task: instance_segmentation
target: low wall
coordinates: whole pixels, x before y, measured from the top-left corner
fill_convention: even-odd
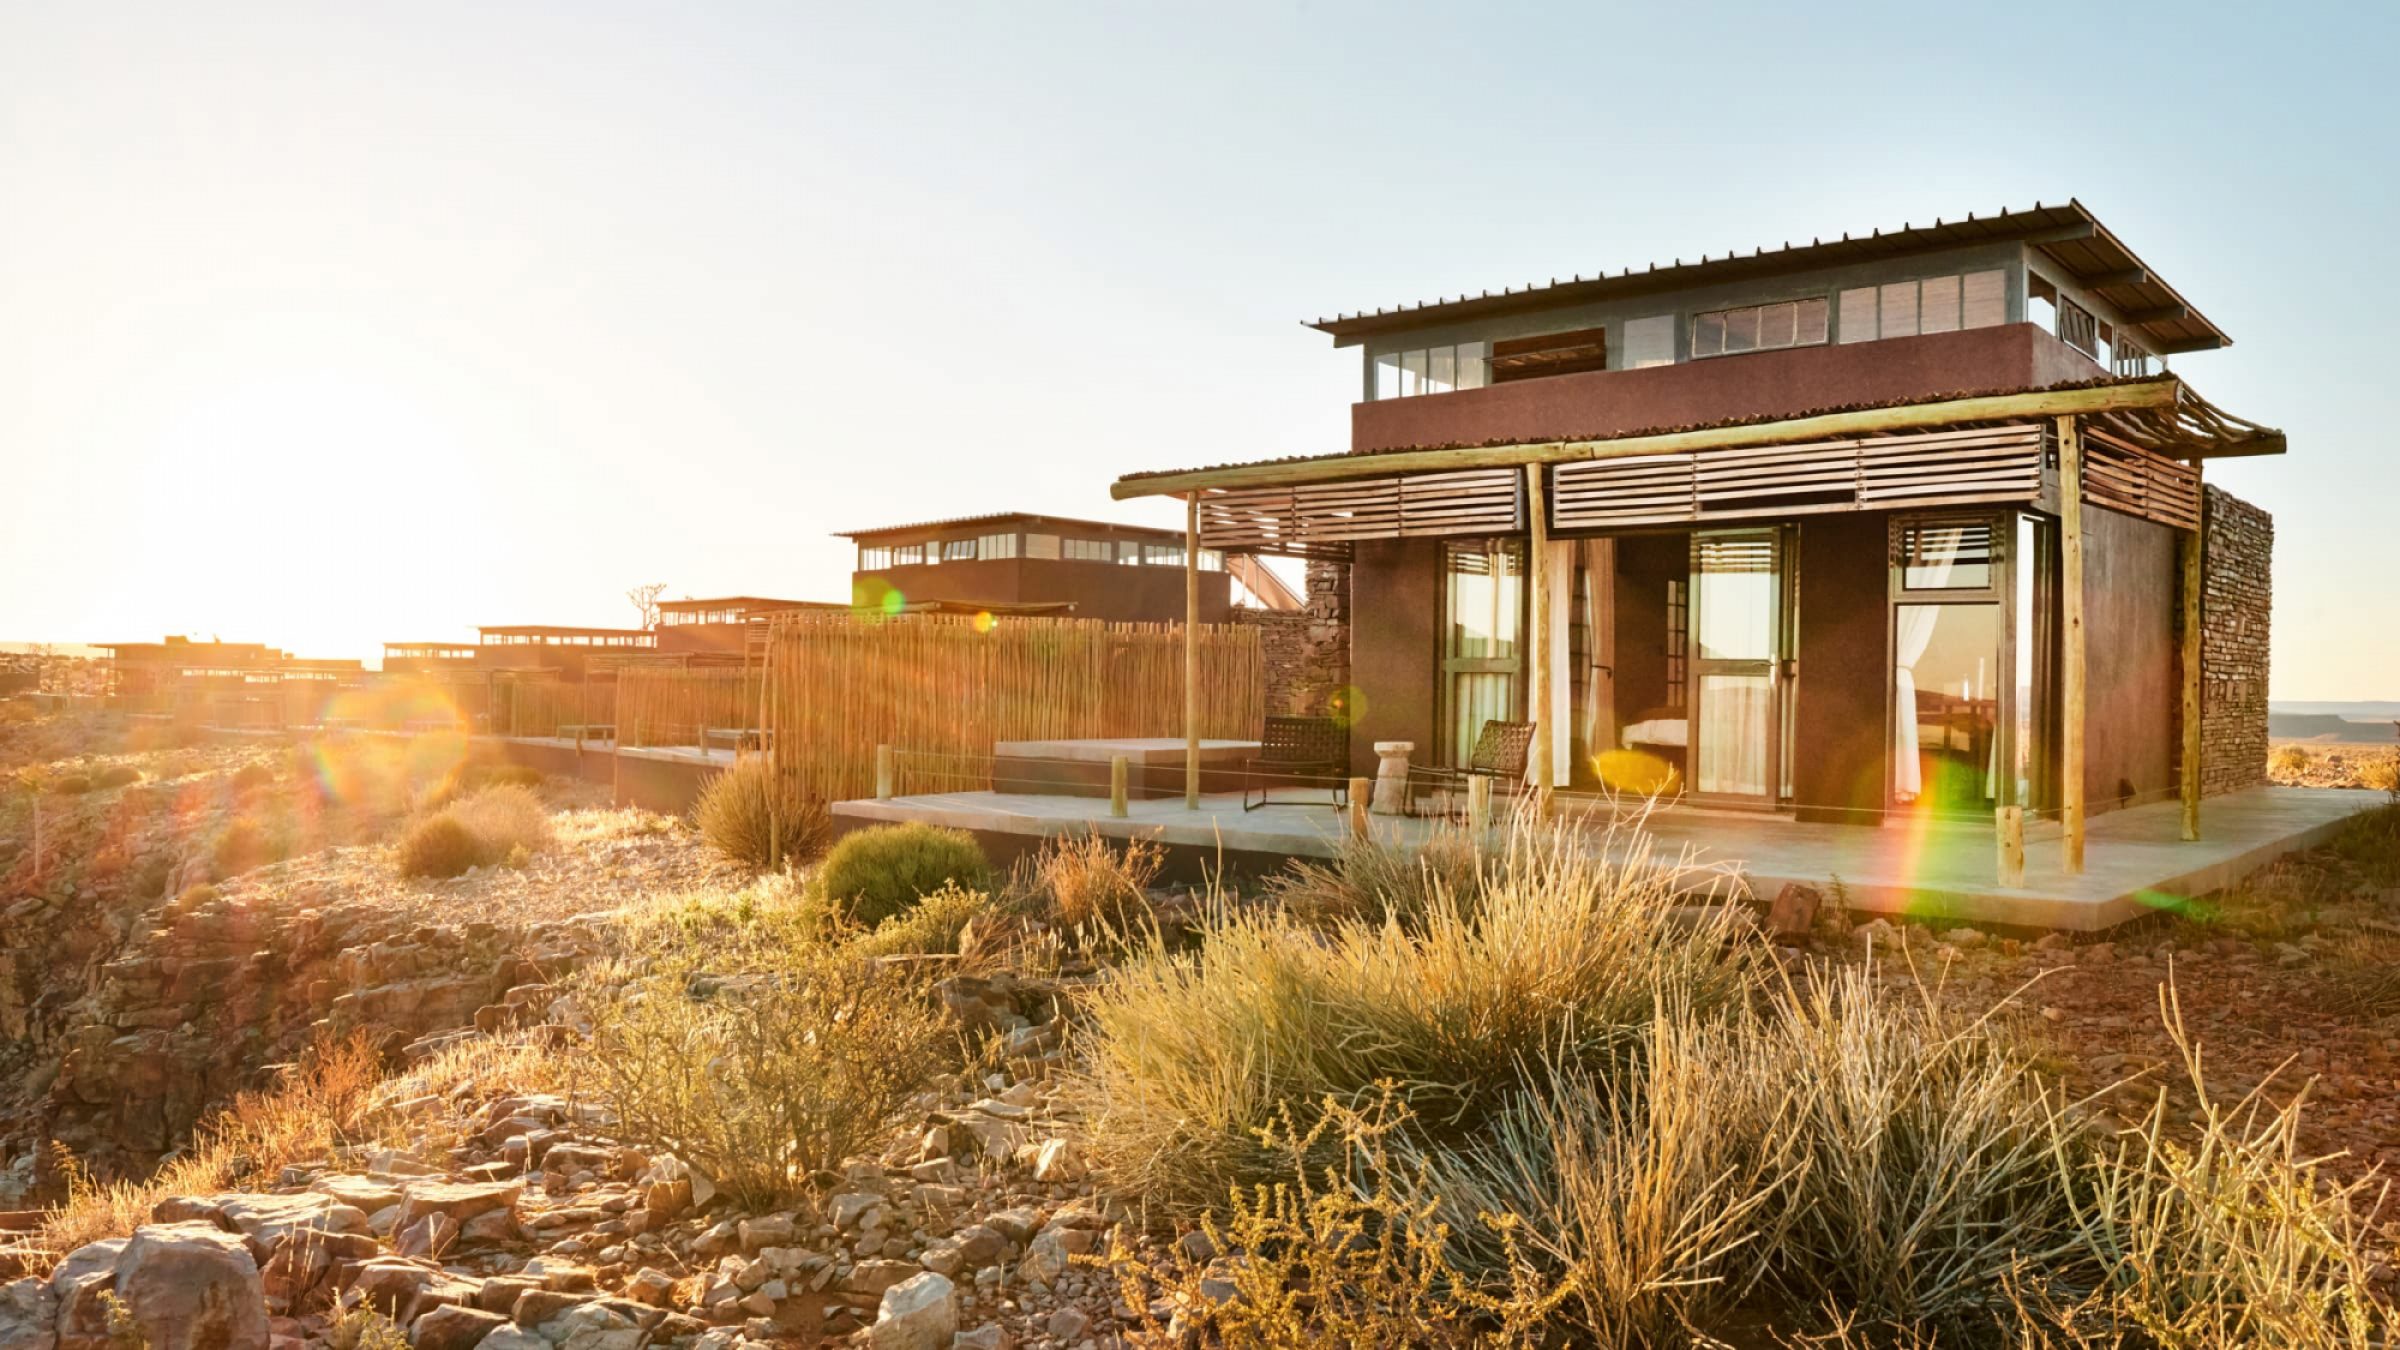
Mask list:
[[[2203,537],[2202,698],[2202,779],[2204,795],[2220,795],[2266,782],[2272,595],[2273,522],[2270,514],[2212,485],[2205,489]]]

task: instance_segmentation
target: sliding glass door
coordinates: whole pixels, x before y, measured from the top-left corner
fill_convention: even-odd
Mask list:
[[[2053,551],[2048,524],[2036,517],[1995,515],[1902,517],[1893,530],[1889,800],[1894,808],[1911,813],[1987,818],[1995,806],[2014,803],[2040,810],[2049,803],[2050,598],[2045,565]]]

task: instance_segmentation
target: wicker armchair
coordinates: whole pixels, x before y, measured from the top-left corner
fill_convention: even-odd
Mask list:
[[[1537,726],[1533,722],[1485,721],[1466,766],[1457,768],[1411,767],[1409,796],[1412,814],[1432,814],[1454,818],[1463,813],[1467,779],[1473,776],[1491,777],[1495,795],[1512,794],[1523,790],[1531,747]],[[1440,804],[1429,812],[1419,808],[1428,798]]]
[[[1270,804],[1269,795],[1278,780],[1297,781],[1303,786],[1315,786],[1308,780],[1317,780],[1331,789],[1331,804],[1338,807],[1346,803],[1348,748],[1346,729],[1332,718],[1270,716],[1265,719],[1259,754],[1244,761],[1244,811]]]

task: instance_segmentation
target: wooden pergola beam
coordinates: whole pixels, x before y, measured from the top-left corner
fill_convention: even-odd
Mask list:
[[[2181,382],[2170,377],[2144,382],[1962,398],[1671,433],[1589,440],[1534,442],[1484,447],[1326,456],[1119,478],[1110,488],[1113,499],[1181,495],[1213,489],[1300,485],[1463,469],[1535,465],[1866,436],[1961,423],[2175,408]]]
[[[2133,267],[2115,271],[2090,274],[2076,278],[2082,285],[2091,289],[2144,284],[2150,280],[2150,275],[2145,268]]]

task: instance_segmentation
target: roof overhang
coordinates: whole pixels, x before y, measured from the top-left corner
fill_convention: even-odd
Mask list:
[[[2231,340],[2127,247],[2078,200],[1978,216],[1828,239],[1697,259],[1542,282],[1307,321],[1303,324],[1334,337],[1337,345],[1353,345],[1375,335],[1476,318],[1541,310],[2001,242],[2018,242],[2038,251],[2054,271],[2114,304],[2156,353],[2175,354],[2230,346]]]
[[[1213,490],[1332,482],[1487,467],[1559,463],[1881,435],[1940,427],[2062,416],[2095,418],[2121,439],[2171,459],[2192,459],[2279,454],[2285,451],[2284,433],[2230,415],[2201,399],[2179,378],[2169,375],[2107,383],[1970,396],[1596,439],[1562,440],[1301,457],[1208,468],[1128,474],[1111,485],[1112,497],[1178,496]]]

